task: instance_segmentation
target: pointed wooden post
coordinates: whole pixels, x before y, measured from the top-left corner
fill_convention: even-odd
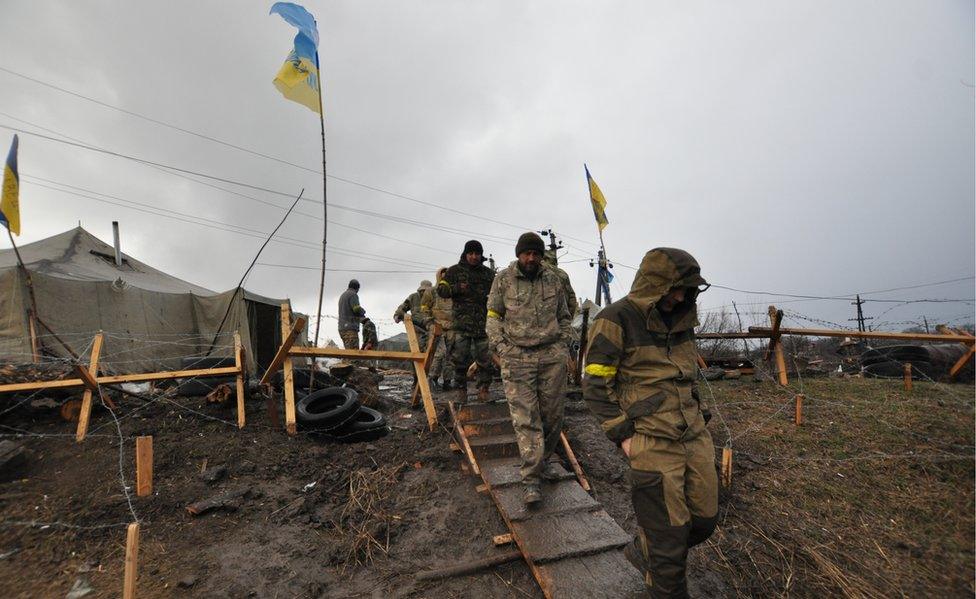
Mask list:
[[[795,398],[795,426],[802,426],[803,416],[802,412],[803,408],[803,401],[805,396],[802,394],[797,394]]]
[[[419,386],[428,423],[429,428],[432,432],[437,425],[438,421],[429,385],[429,381],[426,375],[426,359],[422,361],[413,361],[413,363]],[[420,352],[419,344],[415,330],[413,325],[411,316],[409,314],[404,317],[404,322],[411,352],[416,353]]]
[[[295,397],[292,357],[285,355],[283,363],[283,368],[284,374],[283,379],[284,405],[286,430],[289,435],[295,435],[297,431],[295,405]],[[291,317],[290,306],[288,302],[281,303],[281,322],[282,340],[287,339],[292,328],[290,323]]]
[[[136,473],[137,485],[136,483],[137,496],[144,497],[151,495],[153,486],[153,436],[140,436],[136,438]]]
[[[91,413],[93,390],[87,387],[84,391],[76,434],[76,441],[79,442],[83,441],[86,435]],[[103,333],[99,332],[95,337],[92,347],[88,371],[91,376],[97,378],[98,376],[98,362],[104,339]]]
[[[235,364],[238,369],[238,373],[236,377],[237,422],[239,428],[243,428],[245,424],[245,374],[244,351],[242,345],[240,333],[235,331],[234,336],[235,350],[234,348]]]
[[[724,447],[722,455],[721,472],[722,485],[727,488],[730,487],[732,479],[732,451],[730,447]]]
[[[766,353],[766,359],[769,360],[771,355],[775,357],[775,361],[779,382],[783,386],[788,386],[788,381],[785,358],[782,347],[780,329],[784,311],[775,309],[775,306],[769,306],[768,311],[771,323],[772,332],[770,338],[769,346]]]
[[[123,599],[135,599],[136,595],[138,568],[138,558],[139,542],[140,524],[136,522],[128,525],[126,539],[125,557],[124,566],[124,582]]]
[[[911,363],[905,363],[903,367],[905,392],[911,393],[913,389],[912,371],[912,367]]]
[[[432,357],[436,350],[436,345],[438,342],[440,337],[436,330],[431,334],[429,335],[428,344],[425,352],[424,371],[429,374],[430,365],[432,361]],[[414,387],[411,400],[411,407],[415,408],[420,404],[420,393],[419,380],[418,384]]]

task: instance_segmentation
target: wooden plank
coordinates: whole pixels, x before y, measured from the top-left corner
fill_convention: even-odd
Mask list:
[[[479,436],[486,436],[503,434],[513,432],[511,416],[504,417],[467,421],[462,425],[466,434],[471,438]]]
[[[458,409],[456,416],[460,423],[464,423],[477,420],[483,420],[510,416],[510,412],[508,406],[507,401],[491,401],[484,403],[469,403]]]
[[[805,396],[802,394],[797,394],[795,397],[795,426],[802,426],[803,416],[802,412],[803,408],[803,401]]]
[[[572,513],[546,517],[533,516],[529,519],[512,522],[512,535],[522,540],[521,547],[524,553],[530,556],[533,563],[537,564],[619,548],[631,542],[633,537],[624,531],[604,509],[589,513],[585,518]]]
[[[138,570],[138,556],[139,544],[140,524],[136,522],[128,525],[126,539],[126,543],[124,567],[124,580],[123,599],[135,599],[136,595]]]
[[[235,332],[235,364],[238,370],[236,377],[237,422],[239,429],[243,428],[245,424],[245,367],[244,350],[239,332]]]
[[[586,477],[564,432],[560,432],[560,439],[567,457],[580,485],[585,491],[589,492],[591,488]]]
[[[97,392],[98,388],[98,382],[96,378],[92,376],[88,369],[80,364],[76,364],[74,368],[75,373],[82,382],[85,388],[93,392]]]
[[[40,362],[40,355],[41,351],[40,344],[37,337],[37,333],[34,313],[32,309],[28,309],[29,332],[32,351],[32,362],[36,364]]]
[[[866,338],[948,342],[959,342],[972,345],[976,339],[967,336],[934,334],[911,333],[875,332],[864,332],[841,330],[795,328],[785,328],[781,327],[779,331],[781,335],[791,335],[804,336]],[[772,331],[769,327],[762,327],[750,326],[748,332],[769,337]]]
[[[521,462],[520,458],[510,458],[508,459],[491,460],[482,465],[482,478],[492,487],[498,487],[522,485],[520,470]],[[576,481],[575,474],[566,470],[559,463],[552,463],[552,467],[558,474],[556,481],[549,481],[554,482],[565,480]]]
[[[647,596],[642,576],[625,558],[622,550],[618,549],[587,556],[568,558],[553,562],[537,565],[532,568],[546,597],[558,597],[562,598],[583,597],[590,599],[632,599],[643,598]]]
[[[76,441],[79,442],[83,441],[87,432],[91,411],[93,393],[92,389],[86,389],[83,396],[78,425],[76,433]],[[94,339],[90,356],[89,373],[92,377],[97,377],[98,367],[98,362],[104,339],[103,333],[99,332]]]
[[[475,457],[478,461],[500,458],[519,456],[519,452],[515,434],[512,433],[508,434],[472,437],[468,440]]]
[[[574,479],[551,483],[544,480],[541,486],[543,498],[541,502],[531,509],[526,509],[523,502],[524,489],[521,484],[509,485],[500,487],[492,485],[490,489],[493,497],[500,510],[505,512],[511,520],[530,518],[537,518],[550,514],[557,514],[571,512],[582,512],[600,509],[601,505],[580,487]]]
[[[140,373],[123,375],[101,376],[96,377],[98,384],[109,384],[129,382],[142,382],[175,379],[178,378],[193,378],[219,376],[235,375],[239,373],[239,369],[235,365],[226,367],[191,370],[167,371],[148,373]]]
[[[284,397],[285,426],[288,434],[293,435],[297,434],[297,429],[295,407],[295,397],[293,367],[292,360],[289,353],[284,358],[282,363],[284,371],[283,383]],[[281,303],[281,318],[282,338],[286,339],[292,329],[290,321],[290,306],[288,302]]]
[[[974,355],[976,352],[976,346],[971,346],[968,350],[952,367],[949,374],[950,379],[954,379],[965,366],[969,360],[973,359]]]
[[[390,351],[358,350],[335,348],[297,347],[292,347],[288,354],[293,357],[332,357],[346,359],[357,359],[403,361],[425,361],[425,354],[419,351],[415,352]]]
[[[493,536],[493,545],[498,546],[513,543],[513,538],[511,533]]]
[[[11,393],[15,392],[48,389],[79,387],[84,386],[84,381],[78,378],[71,378],[52,381],[45,381],[22,383],[16,383],[0,385],[0,393]]]
[[[420,355],[424,356],[424,360],[420,361],[414,361],[414,367],[418,382],[428,423],[429,430],[434,431],[438,423],[437,415],[429,385],[429,381],[426,375],[426,354],[422,353]],[[409,314],[404,317],[404,323],[406,330],[409,345],[412,353],[419,353],[419,344],[413,324],[411,316]]]
[[[454,433],[458,436],[472,470],[476,475],[480,475],[480,468],[474,456],[467,437],[463,430],[463,427],[458,425],[458,416],[453,403],[449,401],[448,406],[449,412],[451,413],[453,422],[455,422]]]
[[[436,332],[428,335],[428,345],[425,352],[424,368],[425,372],[428,376],[433,356],[437,342],[440,336]],[[415,408],[419,405],[420,399],[420,388],[419,384],[414,386],[411,399],[411,406]]]
[[[286,358],[292,349],[295,342],[306,324],[306,319],[303,317],[299,317],[289,331],[285,331],[284,320],[282,321],[283,341],[271,363],[260,380],[260,384],[270,384],[273,376],[282,366]],[[282,304],[283,315],[284,313],[284,306],[287,304]]]
[[[153,486],[153,436],[140,436],[136,438],[136,460],[137,496],[144,497],[151,495]]]
[[[780,330],[783,317],[783,311],[775,309],[775,306],[769,306],[769,316],[772,324],[772,328],[769,345],[766,357],[768,361],[770,352],[775,355],[776,368],[780,385],[784,386],[788,386],[788,381],[785,358],[781,340],[781,334]]]
[[[911,363],[905,363],[903,366],[904,383],[905,391],[911,393],[913,389],[912,368]]]

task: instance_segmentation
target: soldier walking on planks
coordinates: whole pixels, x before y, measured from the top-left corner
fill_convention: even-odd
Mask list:
[[[338,303],[338,330],[345,349],[359,349],[359,331],[360,325],[367,312],[361,307],[358,295],[360,284],[355,278],[349,281],[347,290],[341,294]]]
[[[452,315],[452,300],[448,298],[443,298],[432,289],[425,291],[421,301],[421,309],[428,318],[428,322],[433,324],[439,336],[429,373],[431,380],[436,383],[438,378],[442,378],[441,387],[445,392],[451,388],[451,380],[453,376],[453,367],[449,360],[451,350],[453,346]],[[442,266],[436,273],[435,279],[438,283],[444,278],[447,268]]]
[[[643,573],[651,598],[687,597],[686,564],[688,549],[706,540],[715,529],[717,518],[717,480],[713,442],[706,426],[712,414],[697,392],[697,353],[693,332],[697,322],[696,296],[708,288],[696,261],[687,251],[659,247],[646,253],[628,295],[603,309],[593,322],[588,346],[583,391],[588,407],[600,420],[606,435],[620,446],[630,461],[633,503],[639,528],[634,543],[626,548],[625,555]]]
[[[478,399],[483,402],[489,399],[488,391],[493,371],[489,353],[487,336],[485,331],[487,298],[495,275],[494,271],[484,266],[484,252],[481,243],[475,240],[471,240],[466,243],[458,264],[451,266],[437,285],[437,293],[443,298],[452,298],[453,347],[451,357],[455,375],[453,380],[458,388],[458,401],[463,404],[467,399],[467,370],[472,361],[477,362],[478,385],[479,389]]]
[[[545,247],[542,238],[531,231],[520,236],[515,250],[517,258],[495,278],[488,300],[487,332],[491,349],[499,358],[504,386],[522,463],[520,473],[524,487],[524,501],[527,506],[541,501],[541,480],[556,475],[548,459],[559,444],[567,380],[567,364],[571,317],[566,301],[566,291],[556,271],[541,262]]]

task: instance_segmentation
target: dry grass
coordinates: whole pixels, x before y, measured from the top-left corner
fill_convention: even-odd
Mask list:
[[[913,394],[906,394],[900,382],[853,379],[804,380],[804,424],[797,428],[793,422],[793,396],[801,390],[795,383],[789,388],[743,380],[710,384],[720,420],[711,426],[718,448],[732,435],[734,481],[720,507],[720,529],[706,546],[705,557],[711,568],[720,571],[737,596],[972,597],[974,592],[974,398],[972,386],[947,386],[916,382]]]
[[[391,525],[395,517],[388,512],[391,496],[395,491],[399,472],[406,466],[406,462],[401,464],[381,466],[374,469],[365,468],[352,471],[349,475],[347,500],[336,520],[332,522],[332,531],[338,538],[339,544],[346,549],[347,553],[341,561],[343,569],[353,564],[359,566],[371,564],[377,554],[386,555],[389,550]]]

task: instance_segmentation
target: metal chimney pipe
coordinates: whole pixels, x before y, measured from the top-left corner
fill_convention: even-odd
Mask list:
[[[119,225],[118,221],[112,221],[114,242],[115,258],[115,264],[118,268],[122,266],[122,255],[120,247],[120,240]]]

